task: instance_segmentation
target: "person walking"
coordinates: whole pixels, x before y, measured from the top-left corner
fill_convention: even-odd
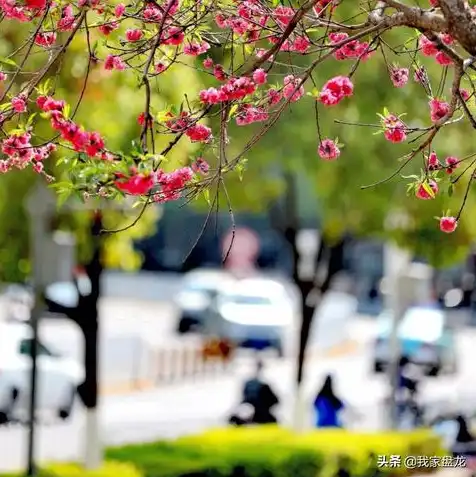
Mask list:
[[[316,427],[321,428],[326,428],[333,427],[337,428],[342,427],[340,416],[345,407],[341,399],[335,394],[333,386],[333,379],[331,375],[327,375],[321,388],[317,394],[313,404],[314,410],[316,414]]]
[[[256,366],[256,370],[254,376],[245,382],[242,393],[242,400],[239,408],[251,406],[253,410],[252,416],[248,420],[247,424],[266,424],[277,423],[277,419],[272,409],[279,403],[279,399],[269,384],[264,381],[263,376],[264,363],[258,359]],[[232,416],[232,419],[239,416]],[[239,423],[243,425],[244,421]]]

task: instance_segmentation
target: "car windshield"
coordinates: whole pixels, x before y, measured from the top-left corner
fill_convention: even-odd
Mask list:
[[[202,282],[194,282],[186,285],[185,290],[188,292],[213,293],[217,290],[217,285],[215,284],[206,283]]]
[[[264,296],[250,295],[228,295],[224,297],[224,301],[227,303],[239,305],[271,305],[272,303],[269,297]]]
[[[423,308],[411,308],[403,317],[399,327],[399,334],[400,338],[428,342],[436,341],[441,338],[444,326],[444,315],[438,310]],[[381,318],[380,335],[387,335],[390,333],[392,321],[390,314],[386,314]]]

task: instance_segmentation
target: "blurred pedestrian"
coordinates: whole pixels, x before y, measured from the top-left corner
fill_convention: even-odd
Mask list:
[[[420,424],[422,419],[421,412],[417,399],[418,399],[418,394],[420,378],[417,373],[416,366],[405,356],[400,358],[398,365],[398,383],[396,400],[400,424],[409,413],[411,417],[411,426],[415,427]]]
[[[279,399],[272,389],[270,385],[264,381],[263,376],[264,363],[259,359],[256,364],[256,368],[255,375],[250,379],[246,381],[243,390],[243,395],[242,404],[248,404],[252,406],[254,410],[254,413],[251,420],[253,424],[263,424],[276,423],[277,419],[273,412],[273,408],[279,403]]]
[[[340,412],[344,410],[344,404],[339,397],[336,396],[333,387],[333,379],[331,375],[327,375],[321,388],[317,394],[313,405],[316,415],[316,427],[322,428],[329,427],[342,427],[340,416]]]
[[[474,437],[468,428],[468,424],[465,418],[460,414],[456,419],[458,430],[456,436],[455,441],[452,448],[453,455],[456,456],[460,455],[473,457],[476,456],[476,442]]]

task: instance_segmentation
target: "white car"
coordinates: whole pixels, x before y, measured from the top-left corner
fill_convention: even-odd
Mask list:
[[[180,290],[174,298],[175,304],[179,311],[178,333],[186,333],[190,331],[203,330],[211,302],[214,296],[224,287],[231,285],[235,280],[232,276],[223,270],[205,269],[198,269],[190,272],[185,275],[181,284]]]
[[[0,424],[4,424],[15,418],[27,415],[29,407],[31,370],[31,364],[30,351],[32,343],[32,330],[28,325],[19,323],[1,323],[0,328]],[[62,419],[66,419],[71,415],[77,392],[78,385],[84,381],[85,373],[81,365],[74,360],[61,356],[50,349],[39,340],[37,365],[38,369],[37,406],[38,412],[51,411]]]
[[[241,280],[229,287],[219,295],[213,328],[216,334],[242,347],[260,350],[267,348],[275,348],[281,357],[284,353],[286,335],[291,328],[296,312],[296,307],[287,289],[279,282],[265,278],[250,278]]]

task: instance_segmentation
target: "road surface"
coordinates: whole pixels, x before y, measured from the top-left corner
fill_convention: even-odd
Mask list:
[[[212,426],[222,425],[238,401],[243,380],[251,373],[252,361],[243,357],[227,375],[185,384],[166,387],[132,395],[105,397],[101,405],[102,437],[105,444],[110,445],[176,437],[184,434],[198,432]],[[311,397],[327,372],[332,372],[336,378],[337,389],[346,402],[360,413],[360,419],[347,421],[348,426],[374,430],[382,426],[381,403],[387,391],[384,379],[371,373],[371,350],[370,341],[374,332],[374,326],[367,321],[356,321],[351,333],[363,344],[352,355],[331,359],[314,358],[308,362],[305,384],[306,394]],[[472,368],[476,357],[475,336],[473,331],[466,331],[458,336],[458,349],[461,358],[458,375],[438,378],[429,378],[423,386],[423,395],[427,401],[440,401],[446,404],[455,394],[461,403],[471,404],[476,394],[476,385]],[[57,460],[77,460],[81,458],[81,447],[83,415],[79,407],[71,422],[64,424],[41,425],[38,434],[38,457],[41,462]],[[18,425],[13,425],[9,428],[0,428],[0,470],[20,469],[26,454],[26,430]],[[266,372],[267,377],[283,401],[278,411],[284,422],[289,422],[292,398],[293,364],[288,360],[269,359]]]

